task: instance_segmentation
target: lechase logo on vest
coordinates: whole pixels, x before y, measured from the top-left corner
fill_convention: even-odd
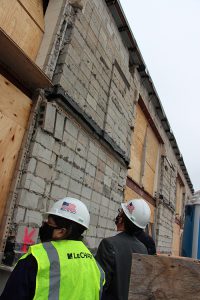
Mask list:
[[[79,253],[67,253],[67,258],[70,259],[74,259],[87,258],[92,259],[93,257],[93,255],[89,253],[81,252]]]

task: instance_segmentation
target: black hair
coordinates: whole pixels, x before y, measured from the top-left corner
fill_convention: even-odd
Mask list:
[[[134,234],[140,232],[144,229],[142,229],[137,226],[132,222],[129,219],[125,214],[124,212],[122,216],[123,216],[123,217],[125,232],[130,235],[136,235]]]
[[[80,224],[77,223],[71,220],[67,219],[64,218],[59,216],[53,215],[49,215],[54,221],[56,225],[60,228],[65,228],[69,231],[68,232],[65,238],[65,239],[70,240],[82,240],[83,237],[82,236],[83,232],[87,229],[85,227]]]

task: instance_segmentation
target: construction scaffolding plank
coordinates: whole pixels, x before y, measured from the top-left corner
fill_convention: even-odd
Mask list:
[[[129,292],[129,300],[164,300],[168,299],[173,300],[200,300],[200,261],[188,258],[174,257],[161,255],[157,256],[153,256],[137,254],[133,254]]]

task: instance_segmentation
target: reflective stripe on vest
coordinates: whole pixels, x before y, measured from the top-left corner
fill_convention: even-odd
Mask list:
[[[38,269],[36,281],[36,286],[34,300],[64,300],[68,299],[73,300],[97,300],[101,299],[102,289],[105,282],[105,278],[104,273],[100,266],[96,262],[91,253],[81,241],[61,241],[53,242],[38,244],[30,247],[28,254],[32,254],[37,259]],[[22,259],[26,257],[26,254]]]
[[[59,257],[57,251],[54,246],[50,243],[43,243],[43,246],[47,253],[50,263],[50,267],[49,286],[49,295],[48,300],[59,300],[59,291],[60,285],[57,284],[57,282],[60,282],[60,266]],[[55,279],[55,278],[57,278],[56,282]]]

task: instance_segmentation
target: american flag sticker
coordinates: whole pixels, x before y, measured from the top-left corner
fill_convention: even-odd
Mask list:
[[[71,203],[69,203],[65,201],[64,201],[61,207],[61,210],[70,212],[71,213],[75,214],[77,212],[76,209],[76,205]]]
[[[130,214],[131,213],[133,212],[135,208],[133,204],[131,203],[133,202],[130,203],[126,206]]]

